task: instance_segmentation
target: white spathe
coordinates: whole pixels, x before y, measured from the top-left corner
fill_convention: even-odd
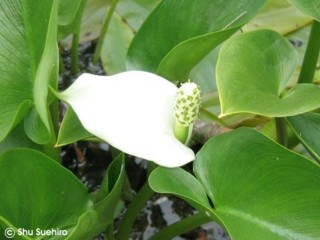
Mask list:
[[[163,78],[151,73],[140,71],[129,71],[110,76],[100,76],[84,73],[67,89],[58,95],[58,97],[70,104],[86,130],[124,152],[144,159],[152,161],[162,166],[169,167],[176,167],[181,166],[195,159],[194,152],[189,148],[181,143],[174,135],[174,126],[175,120],[173,111],[176,94],[178,89],[174,84]]]

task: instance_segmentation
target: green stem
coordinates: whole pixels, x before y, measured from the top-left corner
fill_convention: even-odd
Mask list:
[[[200,107],[200,115],[201,115],[205,118],[206,118],[211,121],[217,123],[222,126],[227,128],[230,127],[227,123],[214,114],[209,111],[205,108]]]
[[[117,239],[122,240],[126,239],[130,239],[130,235],[132,228],[134,222],[137,216],[140,211],[145,205],[145,204],[150,198],[154,193],[147,182],[146,182],[129,206],[119,226]]]
[[[114,236],[113,232],[114,230],[114,226],[112,222],[108,227],[107,226],[105,238],[108,240],[114,240]]]
[[[277,137],[277,142],[286,147],[287,145],[288,138],[287,135],[287,128],[285,118],[275,118],[276,127]]]
[[[176,236],[177,236],[183,233],[191,230],[199,226],[212,221],[212,218],[203,213],[198,213],[196,214],[191,216],[183,219],[161,230],[150,238],[149,240],[155,240],[172,239]]]
[[[308,42],[307,47],[303,61],[301,70],[298,82],[301,83],[312,83],[313,81],[314,76],[318,59],[320,47],[320,22],[314,20],[312,25]]]
[[[103,25],[99,39],[94,53],[93,59],[93,63],[97,63],[99,60],[101,53],[102,46],[107,32],[109,26],[112,18],[113,13],[119,0],[113,0],[111,1],[111,5],[110,7],[107,15]]]
[[[79,44],[80,30],[80,25],[79,23],[76,30],[73,34],[72,49],[72,62],[71,71],[72,75],[76,75],[78,74],[80,70],[79,69],[79,63],[78,48]]]
[[[61,55],[61,50],[59,46],[59,74],[61,74],[65,72],[65,69],[63,61],[63,57]]]

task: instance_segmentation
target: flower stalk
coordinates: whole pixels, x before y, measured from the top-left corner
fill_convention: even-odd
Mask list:
[[[102,47],[105,37],[112,19],[112,16],[119,1],[120,0],[113,0],[111,1],[111,5],[110,7],[107,15],[102,27],[101,33],[93,56],[93,63],[98,63],[98,62],[100,58]]]
[[[312,83],[313,81],[317,65],[318,57],[319,57],[320,43],[320,22],[319,22],[315,20],[314,21],[312,25],[307,47],[303,61],[298,83]]]

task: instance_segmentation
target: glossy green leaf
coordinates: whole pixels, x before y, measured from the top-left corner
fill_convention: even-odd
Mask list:
[[[72,108],[69,107],[66,112],[60,127],[58,135],[56,146],[63,146],[77,141],[80,140],[92,137],[94,136],[86,130],[85,129],[82,125],[79,119],[75,113]]]
[[[148,179],[150,187],[156,192],[161,193],[167,193],[176,195],[184,199],[196,208],[204,211],[211,210],[211,208],[207,198],[206,193],[203,187],[197,179],[192,175],[186,171],[181,168],[170,168],[158,167],[151,173]]]
[[[185,81],[192,68],[215,47],[235,32],[255,14],[264,3],[264,0],[254,1],[240,1],[236,0],[228,1],[228,4],[221,0],[200,0],[198,1],[186,0],[175,1],[165,0],[158,5],[144,23],[135,37],[128,51],[128,67],[131,69],[139,69],[157,73],[173,80]]]
[[[287,1],[300,10],[306,14],[312,17],[318,21],[320,21],[320,1],[316,0],[287,0]]]
[[[59,33],[59,37],[60,39],[75,31],[80,24],[85,5],[86,5],[87,0],[59,0],[58,9],[58,15]]]
[[[307,113],[303,114],[291,117],[288,117],[287,120],[295,134],[303,144],[311,155],[320,162],[320,144],[319,146],[320,140],[320,114],[314,113]]]
[[[208,54],[216,47],[225,40],[238,30],[238,27],[228,29],[219,31],[192,38],[187,40],[173,48],[161,61],[156,72],[160,75],[168,79],[175,80],[183,81],[187,81],[191,70],[196,65]]]
[[[213,138],[207,142],[198,153],[194,165],[195,174],[206,190],[214,205],[214,211],[224,224],[232,239],[242,240],[255,239],[273,240],[282,239],[320,239],[319,221],[320,217],[319,209],[320,205],[320,167],[310,160],[292,152],[274,142],[255,130],[248,128],[241,128]]]
[[[0,182],[1,186],[0,203],[0,225],[3,227],[23,228],[31,230],[35,230],[36,228],[45,229],[57,228],[71,230],[77,223],[79,217],[86,211],[93,209],[93,204],[89,197],[87,190],[74,175],[55,161],[51,159],[39,152],[29,149],[14,149],[6,152],[0,156]]]
[[[320,107],[320,90],[316,85],[310,84],[299,84],[286,92],[285,88],[289,81],[295,69],[297,61],[297,54],[293,48],[282,36],[275,32],[268,30],[259,30],[236,36],[225,43],[221,50],[217,65],[217,84],[219,92],[222,112],[222,116],[238,113],[250,113],[272,117],[278,117],[295,115],[315,109]]]
[[[1,1],[0,6],[0,21],[1,25],[0,34],[0,70],[1,74],[0,85],[0,140],[3,140],[14,126],[22,120],[32,106],[36,109],[35,114],[46,128],[35,127],[27,131],[30,138],[39,143],[44,143],[50,140],[50,125],[48,117],[47,104],[48,87],[50,79],[57,79],[57,49],[56,40],[57,18],[57,1],[25,1]]]
[[[107,171],[98,193],[94,201],[95,202],[94,206],[95,212],[88,212],[83,216],[79,219],[77,227],[74,231],[69,237],[71,239],[90,239],[104,230],[105,230],[108,225],[113,222],[114,218],[115,211],[116,211],[125,177],[125,169],[124,154],[121,154],[112,162]]]

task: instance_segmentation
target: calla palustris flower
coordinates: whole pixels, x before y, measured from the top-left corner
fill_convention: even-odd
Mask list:
[[[144,159],[152,161],[162,166],[169,167],[176,167],[181,166],[195,159],[194,152],[177,139],[174,132],[176,118],[174,112],[178,89],[174,84],[163,78],[151,73],[140,71],[129,71],[110,76],[99,76],[85,73],[80,76],[69,88],[62,92],[56,94],[59,98],[67,102],[73,109],[86,130],[124,152]]]

